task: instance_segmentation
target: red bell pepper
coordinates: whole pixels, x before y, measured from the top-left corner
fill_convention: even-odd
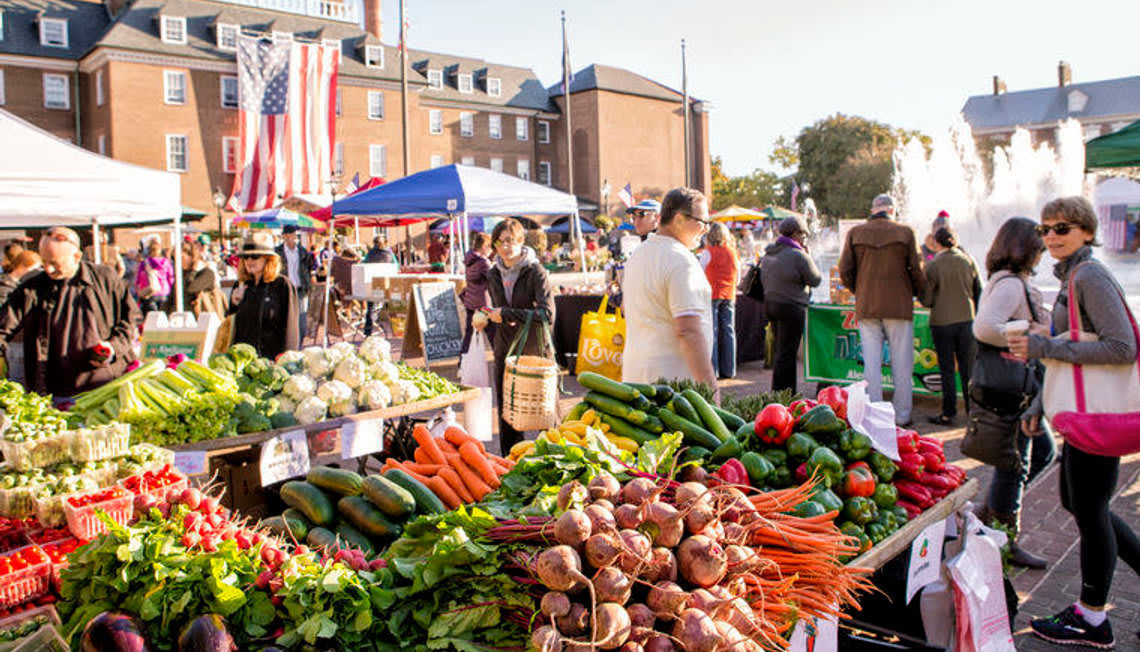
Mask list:
[[[916,431],[896,427],[896,433],[897,443],[900,454],[905,453],[916,453],[919,451],[918,436]]]
[[[763,443],[781,445],[792,435],[795,424],[795,420],[792,416],[787,407],[777,403],[773,403],[764,407],[756,417],[754,424],[754,431]]]
[[[901,498],[897,500],[896,504],[904,509],[907,513],[909,519],[913,519],[921,514],[922,509],[916,505]]]
[[[916,453],[903,453],[898,464],[898,471],[901,475],[914,480],[920,480],[923,472],[925,471],[924,462],[922,456]]]
[[[925,472],[921,475],[919,481],[932,490],[939,489],[952,490],[958,488],[958,483],[946,476],[937,473]]]
[[[846,390],[837,386],[830,386],[819,391],[816,400],[821,404],[830,406],[837,416],[842,419],[846,420],[847,416],[847,405],[848,395]]]
[[[729,459],[723,463],[719,469],[715,472],[716,476],[728,484],[749,486],[750,482],[749,477],[743,463],[736,459]]]
[[[875,477],[869,466],[862,462],[858,462],[847,467],[841,486],[841,493],[847,497],[869,497],[873,495],[876,487]]]
[[[924,509],[928,508],[933,505],[936,501],[929,489],[920,483],[904,479],[894,481],[895,486],[899,493],[901,499],[907,500]]]
[[[803,398],[792,402],[788,407],[788,409],[794,419],[797,419],[809,410],[819,404],[815,400]]]
[[[931,453],[924,452],[920,454],[923,459],[925,470],[932,472],[936,472],[941,470],[945,462],[944,457]]]
[[[928,452],[938,454],[944,456],[944,448],[942,442],[931,437],[925,436],[920,436],[917,438],[918,452],[926,454]]]

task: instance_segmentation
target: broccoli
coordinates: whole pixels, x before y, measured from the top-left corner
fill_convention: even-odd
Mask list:
[[[239,343],[231,346],[227,353],[233,361],[238,369],[244,368],[244,366],[258,359],[258,353],[254,347],[245,343]]]
[[[270,418],[273,429],[283,428],[297,425],[297,420],[291,413],[284,411],[280,411],[273,414]]]
[[[266,431],[273,429],[273,425],[269,417],[259,414],[254,414],[240,420],[238,427],[238,432],[242,434]]]

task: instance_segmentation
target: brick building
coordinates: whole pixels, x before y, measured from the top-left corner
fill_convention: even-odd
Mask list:
[[[183,205],[214,215],[213,193],[232,189],[238,132],[236,41],[238,33],[329,44],[341,49],[334,167],[347,179],[356,174],[397,178],[403,174],[399,51],[381,42],[380,0],[366,0],[362,17],[340,0],[108,0],[104,3],[81,0],[0,0],[0,106],[57,135],[116,159],[181,174]],[[480,165],[563,189],[567,187],[565,134],[561,86],[547,88],[530,69],[452,55],[412,50],[409,54],[409,119],[411,172],[449,163]],[[571,90],[574,136],[575,193],[588,204],[614,207],[613,196],[601,195],[606,180],[616,188],[632,182],[635,194],[656,196],[684,181],[682,97],[679,93],[626,70],[592,65],[577,74]],[[692,99],[694,186],[711,191],[706,105]]]

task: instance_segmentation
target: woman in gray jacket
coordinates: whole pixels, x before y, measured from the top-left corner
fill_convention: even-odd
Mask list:
[[[797,357],[806,322],[806,312],[812,288],[821,284],[822,278],[804,243],[807,233],[806,225],[801,218],[792,216],[782,220],[778,226],[779,238],[767,247],[761,263],[761,278],[764,289],[765,313],[774,332],[773,391],[797,388]]]

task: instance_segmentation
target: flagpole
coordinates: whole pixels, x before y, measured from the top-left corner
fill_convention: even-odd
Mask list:
[[[407,27],[405,0],[400,0],[399,4],[400,18],[400,48],[401,82],[402,124],[403,170],[403,176],[411,175],[409,115],[407,68],[408,70]]]
[[[690,148],[691,150],[690,117],[689,96],[687,86],[687,73],[686,50],[685,40],[681,39],[681,46],[682,77],[683,97],[683,101],[684,105],[683,109],[684,153],[684,164],[685,168],[684,177],[686,187],[691,187],[691,166],[690,161],[691,157]]]
[[[565,115],[564,119],[567,144],[567,165],[568,193],[574,196],[574,180],[572,134],[570,103],[570,66],[566,33],[566,24],[565,11],[561,10],[561,20],[563,47],[563,58],[562,62],[563,74],[564,108]]]

